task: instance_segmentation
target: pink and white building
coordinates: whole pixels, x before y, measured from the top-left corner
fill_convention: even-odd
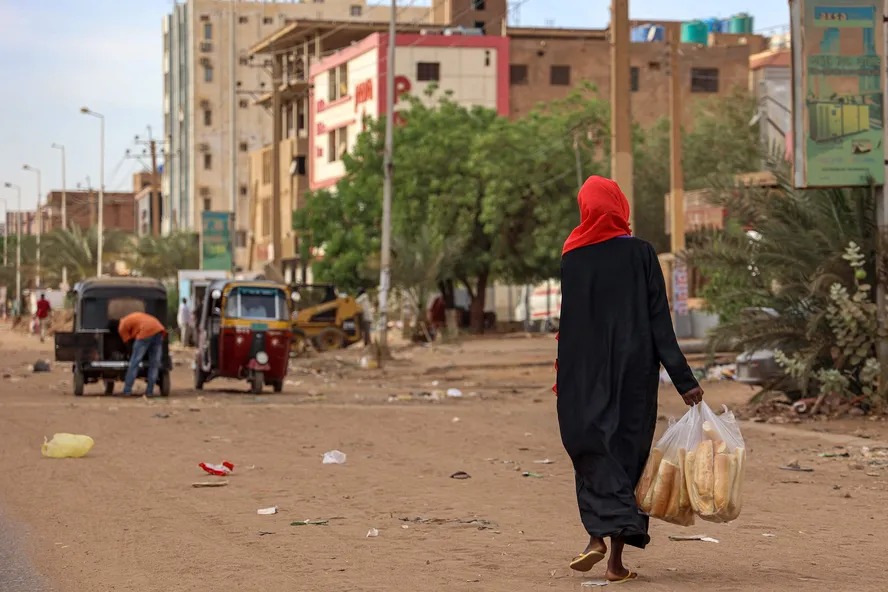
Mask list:
[[[310,69],[309,160],[310,189],[314,190],[332,186],[344,175],[343,155],[354,148],[365,118],[376,118],[385,114],[388,35],[376,33],[317,62]],[[495,109],[503,116],[509,115],[509,41],[507,37],[491,36],[460,36],[401,34],[396,36],[395,63],[395,85],[398,96],[409,93],[431,104],[445,91],[450,92],[453,100],[465,106],[481,106]],[[432,83],[439,87],[439,95],[429,98],[423,93]],[[395,104],[396,111],[404,107],[404,100]]]

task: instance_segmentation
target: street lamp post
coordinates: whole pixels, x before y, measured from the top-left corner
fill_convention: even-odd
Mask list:
[[[22,208],[21,201],[21,187],[6,181],[5,188],[14,188],[17,192],[17,210],[16,214],[17,230],[16,266],[16,309],[19,310],[21,305],[21,244],[22,240],[21,225],[21,212]]]
[[[67,230],[66,193],[66,155],[64,145],[53,143],[52,148],[57,149],[61,151],[62,192],[61,201],[61,225],[63,230]],[[62,283],[63,289],[67,289],[67,267],[63,265],[62,272]]]
[[[0,202],[2,202],[4,206],[4,244],[3,263],[4,267],[8,266],[8,218],[9,220],[8,201],[4,198],[0,198]]]
[[[102,262],[103,256],[103,240],[104,224],[103,220],[104,206],[104,165],[105,143],[105,120],[103,115],[91,110],[86,107],[81,107],[81,113],[97,117],[100,121],[100,170],[98,208],[97,216],[98,220],[97,229],[97,277],[101,277],[103,270]]]
[[[41,185],[42,175],[40,170],[29,165],[25,164],[22,169],[33,172],[37,175],[37,203],[36,207],[37,223],[36,258],[36,276],[35,281],[36,287],[39,291],[42,285],[41,278],[41,240],[42,234],[43,218],[40,204],[41,200]]]

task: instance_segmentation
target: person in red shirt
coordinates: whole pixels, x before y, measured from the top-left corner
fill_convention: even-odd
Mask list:
[[[132,353],[125,379],[123,394],[127,396],[132,395],[132,390],[140,364],[146,357],[149,365],[147,376],[146,396],[152,396],[162,362],[163,348],[163,339],[166,333],[164,326],[159,320],[152,315],[140,312],[135,312],[124,317],[118,322],[116,328],[125,344],[133,341]]]
[[[51,307],[49,302],[46,298],[44,294],[42,294],[37,302],[35,315],[38,325],[38,330],[41,342],[45,342],[46,329],[48,324],[51,311]]]

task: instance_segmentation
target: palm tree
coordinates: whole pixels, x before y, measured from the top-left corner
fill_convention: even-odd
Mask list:
[[[61,278],[61,270],[67,267],[69,280],[73,283],[94,276],[97,268],[97,232],[95,227],[84,230],[77,226],[73,226],[69,229],[57,229],[49,233],[43,238],[45,246],[42,250],[41,258],[45,268],[47,278],[50,283]],[[103,251],[103,268],[110,262],[116,260],[131,248],[131,236],[116,230],[105,230],[103,234],[104,238]]]
[[[145,236],[139,240],[129,258],[130,264],[140,275],[162,279],[168,279],[175,278],[179,269],[196,269],[199,265],[199,243],[197,234],[186,232],[178,232],[162,237]]]

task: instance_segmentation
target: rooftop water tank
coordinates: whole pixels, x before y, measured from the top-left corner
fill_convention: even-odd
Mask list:
[[[722,20],[715,18],[708,18],[703,21],[706,26],[709,33],[719,33],[723,32],[722,25]]]
[[[751,34],[753,31],[753,18],[746,13],[741,13],[731,17],[729,24],[729,33],[734,34]]]
[[[708,41],[708,31],[706,26],[702,21],[696,21],[684,22],[681,26],[681,42],[701,45],[705,45]]]
[[[651,42],[661,42],[665,40],[665,28],[660,25],[652,25],[648,31],[646,41]]]
[[[630,31],[630,41],[634,43],[641,43],[647,41],[648,33],[652,26],[647,24],[635,27]]]

